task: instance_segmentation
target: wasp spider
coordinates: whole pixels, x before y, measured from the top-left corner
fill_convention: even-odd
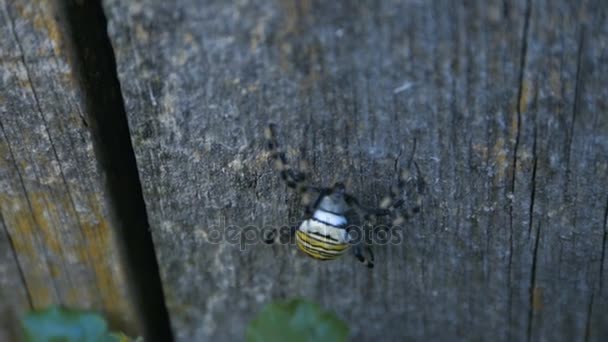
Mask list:
[[[270,124],[265,130],[266,146],[277,170],[289,188],[295,189],[302,197],[302,201],[305,207],[305,216],[300,225],[290,229],[290,238],[294,235],[297,247],[306,254],[316,259],[323,260],[333,260],[343,254],[352,246],[355,257],[367,267],[372,268],[374,264],[374,257],[371,246],[370,230],[377,217],[386,216],[392,217],[392,226],[399,225],[414,214],[419,211],[421,200],[420,195],[424,184],[421,179],[418,167],[415,163],[417,175],[414,180],[416,185],[416,196],[415,205],[409,209],[399,210],[405,202],[402,196],[406,183],[412,181],[407,172],[401,172],[397,184],[391,188],[390,192],[381,202],[378,208],[369,208],[361,205],[355,197],[347,192],[344,184],[339,182],[328,188],[311,186],[306,183],[306,174],[302,171],[294,168],[287,162],[286,155],[279,147],[276,135],[276,128],[274,124]],[[275,229],[264,239],[268,243],[274,243],[279,235]],[[353,226],[350,218],[353,213],[359,224]]]

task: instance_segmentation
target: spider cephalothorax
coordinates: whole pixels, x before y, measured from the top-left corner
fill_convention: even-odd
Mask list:
[[[290,234],[295,236],[295,240],[298,248],[311,257],[321,260],[332,260],[342,255],[352,246],[357,259],[369,267],[373,267],[374,256],[370,246],[369,235],[364,232],[370,229],[370,225],[378,216],[391,216],[393,225],[398,225],[419,210],[420,202],[420,196],[415,200],[416,205],[408,210],[398,210],[405,202],[400,196],[409,177],[406,172],[401,172],[398,183],[382,201],[378,208],[370,208],[362,206],[354,196],[347,192],[344,183],[336,183],[330,188],[309,186],[306,182],[306,175],[302,171],[293,169],[287,162],[285,154],[278,147],[275,125],[271,124],[267,127],[265,134],[269,153],[287,186],[296,190],[302,195],[302,201],[305,207],[305,217],[300,225],[292,228]],[[265,239],[269,243],[274,242],[278,235],[275,231]],[[353,225],[350,219],[352,213],[356,214],[358,225]],[[421,180],[417,179],[417,189],[421,189],[423,184]],[[419,172],[416,164],[417,176]],[[368,256],[363,253],[364,248]]]

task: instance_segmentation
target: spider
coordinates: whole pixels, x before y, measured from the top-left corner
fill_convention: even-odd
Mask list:
[[[287,160],[284,152],[280,150],[276,136],[276,127],[273,123],[265,129],[266,147],[277,169],[288,187],[296,190],[301,196],[304,207],[305,216],[300,225],[291,227],[289,231],[290,242],[294,234],[297,247],[307,255],[319,260],[333,260],[344,254],[349,248],[353,246],[354,255],[361,263],[372,269],[374,265],[374,257],[371,247],[371,239],[368,233],[372,227],[370,222],[375,222],[377,217],[391,216],[393,226],[399,225],[420,210],[421,199],[418,195],[412,208],[404,210],[404,214],[399,213],[397,209],[401,208],[405,202],[400,195],[410,180],[408,172],[401,172],[397,183],[376,209],[363,206],[353,195],[347,193],[345,185],[341,182],[337,182],[331,187],[317,187],[306,184],[306,173],[291,167]],[[420,173],[418,166],[415,162],[417,176],[416,181],[417,194],[421,194],[424,184],[419,177]],[[265,239],[265,243],[275,243],[278,236],[276,228]],[[351,224],[357,220],[363,224],[358,227]],[[348,219],[354,214],[355,220]]]

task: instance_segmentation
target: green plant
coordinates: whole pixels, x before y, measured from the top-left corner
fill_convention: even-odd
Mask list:
[[[324,310],[319,306],[309,301],[298,299],[291,300],[274,302],[267,305],[249,325],[246,333],[247,341],[250,342],[288,341],[293,342],[316,341],[345,341],[348,336],[348,326],[334,314]]]
[[[107,323],[101,315],[93,312],[67,309],[53,306],[46,309],[29,313],[22,319],[22,325],[25,341],[32,342],[108,342],[127,342],[134,341],[123,334],[109,331]]]

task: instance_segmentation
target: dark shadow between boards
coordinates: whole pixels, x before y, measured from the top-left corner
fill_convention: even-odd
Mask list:
[[[149,229],[149,224],[135,157],[130,137],[129,128],[117,73],[115,56],[107,31],[107,22],[100,0],[61,2],[60,14],[66,22],[68,38],[74,71],[79,80],[86,103],[87,123],[93,138],[95,153],[101,172],[105,175],[110,207],[120,241],[122,253],[129,273],[130,293],[134,298],[146,341],[169,341],[173,340],[168,312],[165,304],[162,286],[152,238]]]

